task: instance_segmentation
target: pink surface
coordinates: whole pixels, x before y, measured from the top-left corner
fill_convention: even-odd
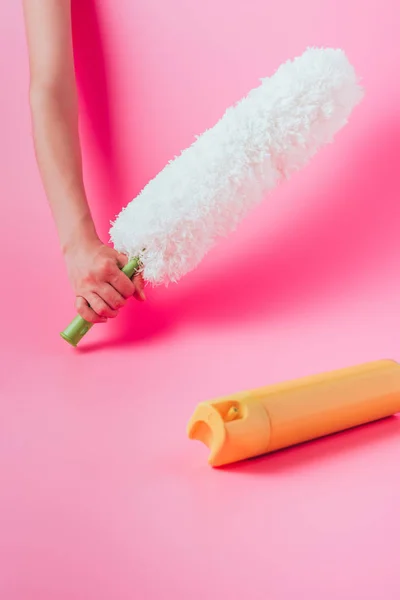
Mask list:
[[[398,599],[400,590],[398,570],[400,423],[396,418],[221,471],[213,471],[206,465],[206,448],[186,440],[185,425],[198,400],[379,358],[399,358],[400,261],[399,210],[400,102],[398,31],[400,12],[398,0],[351,0],[211,1],[103,0],[96,11],[90,1],[75,1],[76,49],[82,99],[83,131],[88,188],[98,223],[106,233],[109,219],[176,153],[219,117],[222,111],[281,63],[311,45],[342,46],[361,75],[368,94],[348,128],[308,168],[261,207],[232,238],[220,245],[198,270],[175,287],[153,291],[144,307],[133,303],[114,324],[95,328],[78,353],[59,340],[58,333],[73,316],[73,303],[33,156],[27,101],[27,63],[20,2],[0,2],[1,143],[0,147],[2,308],[0,380],[0,597],[5,600],[129,600],[249,598],[254,599]]]

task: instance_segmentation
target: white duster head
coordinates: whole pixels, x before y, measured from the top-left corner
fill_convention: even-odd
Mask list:
[[[196,267],[218,238],[233,231],[249,210],[262,200],[267,192],[307,163],[320,147],[332,141],[334,136],[346,123],[352,110],[362,97],[363,93],[354,70],[342,50],[312,48],[296,59],[282,65],[273,76],[262,80],[260,85],[234,106],[228,109],[217,124],[197,138],[193,144],[167,165],[119,215],[111,228],[111,239],[116,249],[132,258],[140,256],[144,279],[153,284],[175,281]]]

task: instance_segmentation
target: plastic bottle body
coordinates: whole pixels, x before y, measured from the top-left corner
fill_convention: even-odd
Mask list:
[[[400,365],[390,359],[376,362],[259,389],[199,404],[188,426],[188,436],[206,443],[210,450],[209,463],[213,466],[220,466],[297,444],[390,416],[400,411]]]

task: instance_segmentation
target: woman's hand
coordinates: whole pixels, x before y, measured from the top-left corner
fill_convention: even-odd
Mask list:
[[[87,321],[93,323],[102,323],[117,316],[119,309],[125,305],[128,299],[132,296],[139,300],[145,300],[143,278],[139,275],[134,276],[132,282],[120,269],[127,264],[128,260],[126,256],[105,245],[98,239],[93,239],[68,248],[65,252],[65,258],[70,281],[76,297],[76,308],[79,315]]]

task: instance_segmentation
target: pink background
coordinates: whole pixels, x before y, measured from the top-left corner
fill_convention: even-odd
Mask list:
[[[185,425],[198,401],[274,382],[382,358],[399,359],[400,264],[399,206],[400,98],[399,4],[397,0],[296,0],[232,2],[228,0],[98,0],[75,0],[75,39],[82,104],[82,129],[88,190],[99,227],[107,233],[108,222],[166,162],[221,116],[222,111],[285,61],[312,45],[342,46],[361,75],[368,94],[348,127],[309,167],[263,204],[233,237],[219,245],[197,271],[172,288],[151,291],[144,307],[132,302],[115,323],[95,328],[77,353],[57,337],[73,315],[73,301],[34,160],[27,101],[28,68],[20,2],[0,2],[0,110],[1,270],[0,455],[0,597],[6,600],[132,600],[241,598],[283,600],[296,598],[386,600],[399,598],[400,421],[393,419],[219,471],[208,468],[206,448],[186,439]]]

